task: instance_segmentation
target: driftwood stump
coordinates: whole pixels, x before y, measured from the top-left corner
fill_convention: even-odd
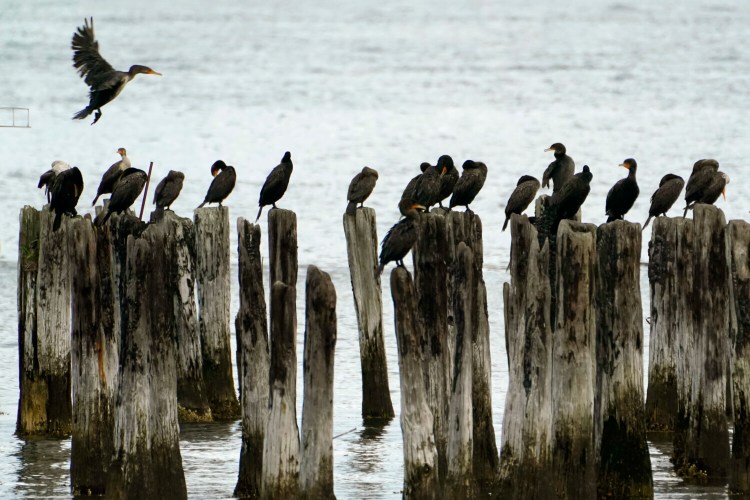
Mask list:
[[[401,424],[405,462],[403,494],[404,498],[425,499],[439,498],[437,467],[437,453],[434,441],[433,418],[427,400],[427,391],[425,385],[420,343],[423,336],[421,331],[422,326],[418,318],[416,291],[411,276],[404,267],[396,267],[391,274],[391,287],[395,317],[395,326],[399,358],[399,371],[401,383]]]
[[[230,257],[229,216],[227,207],[197,208],[194,213],[195,217],[196,262],[198,282],[199,319],[202,351],[203,378],[213,417],[217,419],[235,419],[241,414],[233,380],[230,341]]]
[[[274,284],[278,281],[296,288],[298,272],[297,220],[296,215],[293,211],[282,209],[271,209],[268,213],[269,251],[270,283]],[[296,319],[295,321],[295,332],[296,330]]]
[[[358,324],[361,367],[362,373],[362,416],[364,420],[373,419],[382,419],[389,420],[395,416],[390,395],[383,329],[381,280],[376,271],[378,260],[376,223],[375,212],[372,208],[361,208],[356,210],[354,217],[344,213],[343,221],[355,308]]]
[[[599,226],[596,235],[597,252],[596,299],[596,383],[594,410],[595,437],[597,454],[597,498],[653,498],[653,483],[649,451],[646,436],[643,382],[643,335],[640,281],[641,228],[639,224],[619,220]]]
[[[306,315],[304,357],[304,393],[301,442],[300,473],[300,496],[304,498],[317,499],[334,499],[333,466],[333,400],[334,354],[337,334],[336,317],[336,292],[330,276],[314,266],[309,266],[307,272],[306,295]]]
[[[238,353],[237,357],[242,411],[242,443],[238,481],[233,494],[238,497],[259,497],[262,489],[263,445],[268,415],[269,381],[269,369],[268,334],[265,294],[263,284],[263,270],[260,250],[261,234],[260,227],[242,218],[237,221],[238,235],[240,308],[235,321]]]

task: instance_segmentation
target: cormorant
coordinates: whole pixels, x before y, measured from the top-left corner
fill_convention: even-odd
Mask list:
[[[478,162],[471,160],[466,160],[462,166],[463,171],[461,176],[455,185],[449,205],[451,209],[455,206],[466,206],[466,211],[471,212],[469,205],[474,199],[484,185],[487,174],[487,166],[482,162]]]
[[[222,160],[218,160],[211,166],[211,173],[214,178],[210,185],[204,200],[197,208],[201,208],[208,203],[218,203],[221,208],[223,200],[232,192],[236,182],[236,173],[234,167],[228,166]]]
[[[442,201],[449,197],[452,193],[460,175],[454,164],[453,159],[448,155],[442,155],[438,160],[437,165],[437,169],[442,172],[443,172],[440,178],[441,184],[439,193],[437,198],[437,202],[441,208],[443,208]]]
[[[605,212],[608,217],[607,222],[611,222],[615,220],[622,219],[626,213],[630,210],[639,194],[639,189],[636,178],[637,162],[632,158],[628,158],[620,165],[629,170],[628,176],[622,179],[618,180],[608,193],[606,200]]]
[[[548,187],[551,178],[553,182],[553,193],[559,191],[568,179],[574,175],[575,167],[575,163],[572,158],[566,154],[566,147],[560,143],[555,143],[543,151],[554,151],[555,160],[547,167],[543,174],[542,187]]]
[[[157,207],[157,211],[162,211],[169,208],[179,195],[183,186],[184,177],[184,173],[178,171],[170,170],[165,178],[160,181],[155,190],[154,199],[154,203]]]
[[[281,161],[270,173],[266,179],[260,193],[259,200],[259,211],[255,223],[259,220],[263,207],[270,204],[273,208],[277,208],[275,203],[283,196],[288,186],[293,170],[293,165],[290,152],[286,151]]]
[[[686,206],[684,210],[683,217],[685,217],[689,209],[693,207],[695,203],[699,202],[705,190],[712,181],[716,172],[718,172],[719,164],[715,159],[702,159],[695,162],[690,176],[685,189],[685,196]]]
[[[679,196],[685,184],[684,179],[677,175],[669,173],[665,175],[661,180],[658,188],[653,194],[651,198],[651,205],[649,211],[649,216],[644,224],[643,229],[647,227],[652,218],[666,213],[672,206]]]
[[[431,165],[427,162],[421,162],[420,167],[421,173],[414,177],[409,181],[402,194],[401,199],[407,198],[409,199],[413,199],[414,191],[416,185],[419,180],[423,174]]]
[[[541,244],[548,234],[555,234],[560,221],[574,217],[586,199],[590,191],[590,183],[593,177],[588,165],[584,165],[582,172],[576,174],[564,184],[561,189],[553,193],[546,208],[536,222],[539,232],[539,240]]]
[[[60,160],[56,160],[51,163],[51,168],[41,175],[38,184],[38,188],[45,187],[45,195],[47,196],[48,204],[51,200],[50,190],[57,175],[66,170],[71,168],[69,164]]]
[[[437,202],[441,189],[441,180],[442,176],[447,170],[447,165],[431,165],[424,171],[415,184],[412,196],[412,200],[416,203],[425,207],[428,212],[429,208]]]
[[[127,209],[132,205],[142,192],[148,177],[145,171],[135,168],[127,168],[122,175],[114,187],[108,204],[100,214],[96,218],[94,222],[97,226],[103,225],[113,213],[121,213]]]
[[[134,65],[126,72],[116,70],[99,54],[99,45],[95,38],[93,18],[90,18],[90,23],[86,18],[84,26],[78,28],[72,39],[71,47],[74,51],[73,61],[75,67],[90,89],[88,106],[74,115],[73,119],[83,119],[95,111],[95,118],[92,125],[98,121],[102,115],[101,108],[117,97],[127,83],[138,74],[145,74],[162,75],[148,67],[140,65]]]
[[[712,204],[717,200],[720,195],[726,196],[726,186],[729,182],[729,176],[723,172],[713,172],[710,182],[703,191],[701,196],[697,202],[699,203]]]
[[[93,207],[101,195],[111,193],[115,185],[124,171],[131,167],[130,159],[127,156],[126,149],[121,147],[116,152],[121,155],[121,159],[111,165],[103,175],[101,181],[97,190],[97,194],[92,203]]]
[[[506,218],[501,231],[505,231],[510,220],[511,214],[521,214],[533,200],[540,186],[539,180],[532,176],[526,175],[520,177],[515,188],[508,201],[505,210]]]
[[[84,186],[82,175],[77,167],[70,167],[57,174],[51,184],[49,190],[51,194],[50,209],[55,212],[55,218],[53,224],[53,231],[57,231],[61,225],[61,221],[63,213],[73,216],[77,214],[75,207],[83,190]]]
[[[403,259],[416,242],[418,230],[419,218],[419,214],[418,209],[426,209],[408,198],[402,198],[399,204],[399,208],[402,213],[406,215],[406,218],[398,222],[388,231],[381,244],[381,249],[377,274],[380,275],[388,262],[395,261],[398,266],[403,266]]]
[[[364,202],[370,195],[374,188],[378,178],[378,172],[370,167],[365,166],[360,173],[356,174],[350,183],[347,195],[348,204],[346,210],[347,215],[354,215],[357,207],[358,202],[362,208]]]

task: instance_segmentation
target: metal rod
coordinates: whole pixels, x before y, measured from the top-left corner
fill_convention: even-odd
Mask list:
[[[152,170],[153,164],[153,160],[149,165],[148,175],[144,191],[140,213],[139,218],[142,222],[148,191]]]

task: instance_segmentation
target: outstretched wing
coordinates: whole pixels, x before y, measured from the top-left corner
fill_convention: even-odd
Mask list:
[[[84,26],[76,28],[77,30],[73,35],[71,46],[74,52],[73,58],[74,66],[89,87],[94,88],[99,86],[109,75],[114,70],[110,64],[100,55],[98,43],[95,38],[93,18],[90,18],[90,22],[86,19]]]

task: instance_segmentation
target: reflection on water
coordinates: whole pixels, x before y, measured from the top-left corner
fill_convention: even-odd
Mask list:
[[[13,489],[15,497],[65,497],[69,495],[70,440],[39,438],[33,438],[25,441],[14,438],[16,450],[12,455],[17,459],[17,481]]]

